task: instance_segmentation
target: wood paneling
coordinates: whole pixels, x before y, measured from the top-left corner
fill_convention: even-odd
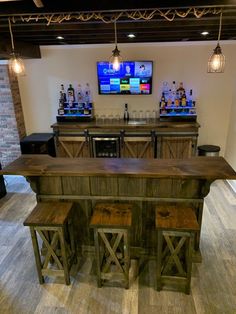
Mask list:
[[[135,137],[133,138],[125,138],[123,143],[123,147],[121,149],[121,157],[128,158],[154,158],[154,154],[155,146],[153,142],[151,140],[151,136],[150,138],[144,137]]]
[[[74,177],[62,177],[62,185],[63,193],[67,195],[89,195],[90,193],[90,187],[89,178],[87,177],[82,177],[78,178]]]
[[[90,151],[89,144],[84,138],[80,137],[58,137],[57,144],[57,156],[62,157],[68,157],[72,158],[83,157],[90,157]]]
[[[117,178],[101,177],[90,177],[90,183],[91,191],[91,195],[98,195],[102,196],[111,195],[118,195],[118,184]]]
[[[167,137],[163,136],[161,139],[161,150],[160,154],[161,158],[180,158],[182,159],[191,157],[193,155],[192,148],[193,144],[193,140],[192,137]]]

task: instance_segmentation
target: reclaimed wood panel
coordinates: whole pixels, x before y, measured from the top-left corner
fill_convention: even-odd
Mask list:
[[[93,210],[92,202],[87,200],[78,200],[74,201],[74,216],[73,223],[75,235],[76,244],[77,250],[81,251],[82,250],[82,246],[90,246],[94,244],[92,230],[90,230],[89,225]]]
[[[131,196],[129,197],[136,196],[145,196],[147,187],[146,184],[146,179],[138,178],[131,178],[128,177],[124,178],[118,178],[119,196]]]
[[[78,177],[80,178],[74,177],[61,177],[62,182],[62,186],[63,192],[65,195],[90,195],[90,185],[89,178],[87,177]]]
[[[90,177],[89,179],[90,181],[91,195],[100,195],[102,196],[115,195],[113,196],[118,195],[118,183],[117,178],[103,177]]]
[[[65,157],[76,158],[81,157],[86,158],[90,157],[90,152],[89,143],[82,137],[71,137],[67,136],[61,137],[61,136],[57,138],[57,157]]]
[[[170,179],[155,179],[151,178],[153,179],[146,179],[147,181],[147,190],[146,195],[150,197],[161,197],[186,198],[199,198],[199,192],[201,188],[201,181],[197,180],[192,180]]]
[[[52,194],[59,195],[63,193],[61,178],[62,177],[47,177],[41,176],[38,181],[38,185],[39,191],[38,189],[38,194],[44,194],[48,195]]]
[[[145,137],[141,138],[125,138],[124,141],[123,146],[121,150],[121,156],[125,158],[154,158],[154,147],[152,144],[151,138],[148,138]]]
[[[162,136],[161,143],[161,158],[178,158],[182,159],[191,157],[192,155],[192,149],[193,141],[192,137],[168,137]]]

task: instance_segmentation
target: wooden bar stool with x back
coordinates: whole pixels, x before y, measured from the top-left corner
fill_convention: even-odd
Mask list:
[[[125,288],[129,289],[129,277],[130,257],[129,230],[131,226],[132,216],[132,205],[128,204],[116,203],[112,204],[106,203],[98,203],[95,207],[90,223],[90,227],[94,229],[95,256],[97,267],[97,281],[98,287],[101,287],[104,280],[124,281]]]
[[[66,284],[69,285],[70,281],[69,270],[73,262],[76,262],[76,254],[72,222],[72,211],[73,203],[67,202],[47,202],[43,203],[39,203],[36,205],[31,213],[24,222],[24,226],[29,226],[31,235],[37,270],[40,284],[44,283],[44,276],[63,276]],[[38,235],[42,240],[42,247],[40,251],[39,247]]]
[[[157,252],[157,290],[159,291],[164,288],[183,291],[188,295],[190,292],[191,275],[192,263],[193,241],[195,232],[199,231],[199,227],[194,210],[189,206],[182,204],[163,204],[156,207],[156,226],[158,235]]]

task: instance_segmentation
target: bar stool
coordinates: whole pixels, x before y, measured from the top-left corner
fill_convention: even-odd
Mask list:
[[[119,203],[112,204],[106,203],[96,204],[90,223],[90,227],[94,229],[95,256],[97,267],[97,283],[98,287],[101,287],[104,280],[114,279],[124,281],[125,288],[129,289],[129,277],[130,257],[129,230],[131,226],[132,214],[132,205]]]
[[[194,210],[188,206],[179,204],[177,205],[164,204],[156,207],[156,225],[158,237],[157,246],[157,290],[159,291],[163,288],[174,290],[180,290],[188,294],[190,293],[193,243],[194,234],[199,230],[199,227]]]
[[[47,202],[43,203],[39,203],[36,205],[31,213],[24,222],[24,226],[29,226],[31,235],[37,270],[40,285],[44,283],[44,276],[63,276],[66,284],[69,285],[70,281],[69,272],[71,264],[76,261],[75,246],[73,231],[71,222],[72,218],[72,209],[73,203],[65,202]],[[39,243],[37,235],[38,234],[42,240],[42,247],[40,252],[39,248]]]

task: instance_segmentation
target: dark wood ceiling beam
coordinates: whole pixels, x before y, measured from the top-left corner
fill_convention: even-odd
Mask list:
[[[114,37],[113,34],[107,33],[91,33],[88,32],[84,33],[77,33],[70,34],[72,33],[67,33],[61,34],[65,39],[72,38],[81,38],[94,37],[103,38],[103,37],[111,40],[114,41]],[[179,30],[173,31],[174,30],[159,32],[155,32],[150,30],[148,31],[136,32],[136,38],[142,36],[150,35],[155,36],[156,34],[159,35],[171,37],[173,36],[184,37],[186,36],[186,31],[177,31]],[[26,41],[38,39],[37,40],[47,39],[52,40],[59,41],[54,34],[47,34],[35,36],[34,34],[30,35],[24,34],[22,34],[17,37],[18,40],[22,40]],[[224,32],[222,32],[222,36],[226,36],[230,33],[232,33],[236,35],[235,29],[231,28]],[[192,36],[196,34],[197,34],[202,37],[201,32],[198,30],[191,30],[193,31],[188,31],[188,36]],[[125,38],[128,36],[125,34],[121,34],[117,37],[119,42],[119,39]],[[212,30],[208,33],[217,37],[218,33]],[[128,39],[132,42],[133,39]]]
[[[31,58],[29,59],[41,58],[41,54],[39,45],[29,43],[18,41],[14,41],[15,49],[15,51],[23,58],[27,58],[25,59]],[[12,51],[10,40],[6,39],[7,40],[1,40],[0,45],[0,59],[2,60],[9,59]]]

